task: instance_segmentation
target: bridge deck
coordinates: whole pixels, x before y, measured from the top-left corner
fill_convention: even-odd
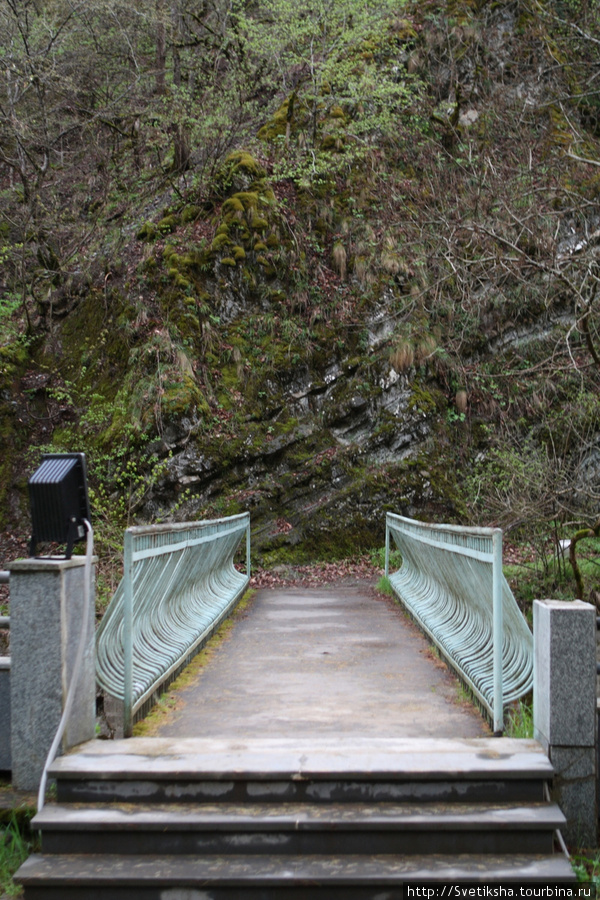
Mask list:
[[[429,648],[428,643],[391,599],[376,594],[369,584],[355,584],[293,589],[259,590],[244,613],[236,619],[232,631],[192,682],[180,691],[178,702],[148,733],[166,737],[277,737],[296,738],[314,736],[409,738],[447,737],[468,738],[490,734],[481,717],[467,704],[460,703],[457,682]]]

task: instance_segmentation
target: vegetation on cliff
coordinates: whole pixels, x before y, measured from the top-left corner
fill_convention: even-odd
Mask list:
[[[0,321],[1,526],[24,527],[25,479],[44,449],[86,451],[102,548],[118,552],[125,523],[252,512],[256,558],[266,564],[349,555],[381,544],[385,510],[422,517],[503,525],[512,540],[525,540],[547,576],[567,565],[560,542],[577,534],[577,552],[597,530],[600,465],[598,298],[600,230],[600,104],[597,75],[600,11],[592,0],[406,0],[231,3],[171,1],[139,6],[108,0],[79,5],[0,1]],[[595,581],[586,569],[576,589],[587,596]]]

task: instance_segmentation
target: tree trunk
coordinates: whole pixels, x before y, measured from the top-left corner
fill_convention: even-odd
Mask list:
[[[164,94],[166,89],[166,34],[164,18],[163,0],[157,0],[156,7],[157,16],[156,37],[156,62],[155,85],[155,92],[158,94]]]

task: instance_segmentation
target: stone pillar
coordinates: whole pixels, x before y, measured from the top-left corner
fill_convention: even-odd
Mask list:
[[[34,558],[14,561],[10,566],[11,662],[11,703],[12,723],[11,734],[12,780],[15,789],[36,790],[39,785],[47,754],[54,739],[62,714],[81,635],[84,607],[84,586],[85,558],[78,556],[70,559]],[[94,737],[95,725],[94,579],[92,575],[87,632],[85,636],[85,648],[74,698],[62,743],[62,752],[74,745]]]
[[[564,838],[571,847],[595,847],[597,835],[596,761],[596,609],[583,601],[535,600],[534,605],[534,737],[541,743],[555,770],[552,793],[567,819]]]

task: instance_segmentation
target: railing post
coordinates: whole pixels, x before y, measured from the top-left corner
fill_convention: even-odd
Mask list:
[[[503,596],[502,545],[502,529],[494,529],[492,538],[493,550],[493,684],[493,707],[494,733],[502,732],[504,727],[503,718],[503,615],[502,604]]]
[[[250,578],[251,572],[251,537],[250,522],[250,518],[248,518],[248,523],[246,531],[246,574],[248,578]]]
[[[389,523],[387,515],[386,516],[386,525],[385,548],[385,577],[388,578],[389,576],[389,557],[390,553],[389,540],[390,536]]]
[[[133,571],[132,548],[132,535],[125,530],[124,541],[124,596],[123,629],[124,669],[123,721],[124,737],[131,737],[133,726],[132,717],[133,695]]]

